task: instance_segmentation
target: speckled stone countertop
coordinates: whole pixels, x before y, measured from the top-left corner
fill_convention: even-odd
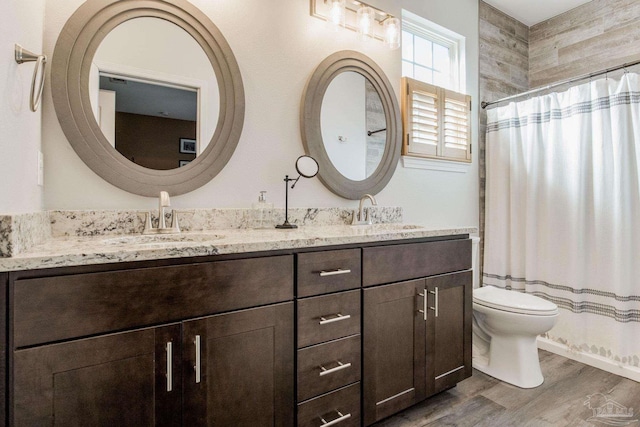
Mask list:
[[[176,235],[115,235],[87,237],[64,237],[52,238],[12,257],[0,258],[0,271],[10,271],[134,261],[226,254],[336,245],[466,234],[478,232],[476,227],[432,229],[413,225],[395,223],[397,224],[376,224],[368,226],[335,225],[317,226],[306,226],[291,230],[259,229],[224,229],[186,232]]]
[[[279,250],[431,237],[477,233],[477,227],[433,228],[403,223],[403,212],[401,207],[374,206],[366,209],[375,225],[363,226],[350,226],[353,210],[345,208],[294,208],[289,210],[289,220],[300,227],[292,230],[276,230],[273,226],[284,221],[283,209],[274,209],[271,223],[262,229],[253,229],[251,209],[182,209],[177,211],[183,233],[172,235],[142,235],[146,211],[115,210],[111,211],[50,211],[12,215],[0,215],[0,272],[110,263]],[[152,220],[157,222],[157,217],[152,212]]]

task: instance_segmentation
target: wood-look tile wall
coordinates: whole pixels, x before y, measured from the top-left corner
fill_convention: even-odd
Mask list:
[[[598,71],[640,59],[640,0],[593,0],[567,12],[531,27],[529,33],[529,78],[531,89],[569,78]]]
[[[529,87],[528,77],[529,65],[529,27],[480,0],[479,9],[480,48],[479,91],[480,101],[489,101],[516,94],[526,91]],[[484,242],[485,175],[486,169],[485,165],[486,127],[487,120],[486,111],[481,108],[480,113],[479,145],[480,219],[479,235]],[[482,244],[479,258],[482,260]]]

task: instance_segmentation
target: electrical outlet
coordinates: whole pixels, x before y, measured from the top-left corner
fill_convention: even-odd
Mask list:
[[[43,186],[44,182],[44,170],[43,153],[39,150],[37,154],[37,182],[39,186]]]

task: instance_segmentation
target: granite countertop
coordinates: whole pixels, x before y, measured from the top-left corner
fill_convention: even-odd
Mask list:
[[[10,257],[0,258],[0,271],[12,271],[85,265],[173,258],[215,255],[348,244],[476,233],[477,227],[441,228],[432,228],[400,223],[361,226],[337,225],[304,226],[291,230],[259,229],[235,228],[184,232],[178,235],[141,235],[137,234],[107,235],[88,237],[53,237],[44,241]]]

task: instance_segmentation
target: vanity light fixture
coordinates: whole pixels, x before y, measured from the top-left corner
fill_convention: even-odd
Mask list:
[[[400,24],[400,20],[389,15],[383,20],[384,36],[384,43],[388,48],[393,50],[399,48],[401,44],[400,39],[401,35]]]
[[[347,28],[358,33],[358,37],[364,40],[368,40],[372,38],[383,41],[385,45],[391,49],[397,49],[400,45],[401,35],[400,20],[392,15],[384,11],[359,0],[310,0],[311,8],[311,16],[324,20],[329,22],[332,28],[337,31],[341,27]]]
[[[366,41],[374,37],[374,23],[376,22],[375,17],[376,11],[375,13],[374,9],[364,4],[361,4],[357,12],[358,33],[359,37],[362,41]]]
[[[334,30],[337,31],[341,28],[345,27],[346,8],[345,4],[347,0],[330,0],[330,10],[328,20]]]

